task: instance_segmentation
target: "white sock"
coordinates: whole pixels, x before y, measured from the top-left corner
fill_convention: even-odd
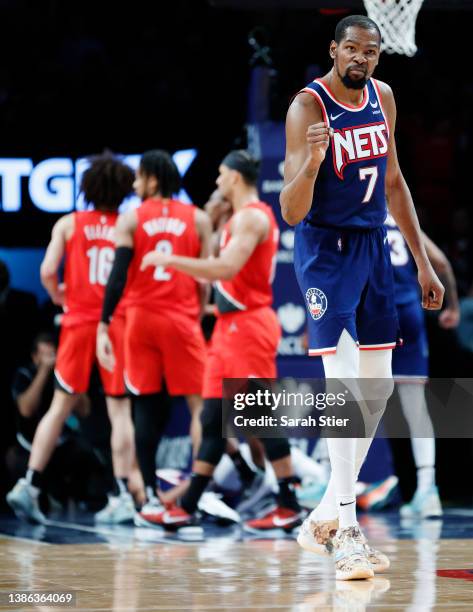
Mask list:
[[[424,385],[417,383],[404,383],[397,386],[404,416],[408,424],[411,435],[411,442],[414,459],[417,470],[417,490],[423,492],[435,484],[435,437],[432,423],[425,399],[425,390]]]
[[[332,477],[335,495],[336,505],[338,509],[339,523],[339,527],[343,529],[357,524],[356,516],[355,469],[356,445],[358,441],[354,438],[329,438],[327,441],[332,469]]]
[[[421,467],[417,469],[417,491],[423,493],[430,489],[431,487],[435,486],[435,467],[429,467]]]

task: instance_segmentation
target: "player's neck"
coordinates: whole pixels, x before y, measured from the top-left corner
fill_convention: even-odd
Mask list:
[[[150,199],[159,202],[165,202],[169,201],[169,198],[164,198],[158,191],[157,193],[150,195],[149,195],[147,199]]]
[[[233,210],[237,212],[246,206],[253,203],[259,202],[259,198],[258,193],[255,189],[249,189],[236,194],[233,198],[232,202]]]
[[[352,89],[346,87],[341,80],[334,67],[330,72],[321,79],[328,86],[335,97],[339,102],[355,106],[361,105],[364,95],[364,88],[360,90]]]

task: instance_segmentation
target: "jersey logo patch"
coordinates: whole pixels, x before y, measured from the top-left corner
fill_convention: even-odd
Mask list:
[[[327,309],[328,302],[326,296],[320,289],[316,288],[309,288],[306,293],[306,298],[308,306],[309,311],[313,319],[316,320],[320,319],[323,316]]]

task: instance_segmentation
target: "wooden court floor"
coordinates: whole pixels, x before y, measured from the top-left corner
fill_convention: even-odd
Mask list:
[[[437,539],[428,531],[417,533],[417,539],[399,539],[390,535],[385,523],[372,522],[367,528],[373,542],[390,555],[392,566],[390,571],[369,581],[335,582],[331,561],[300,550],[293,539],[237,541],[229,536],[211,537],[202,542],[154,542],[153,538],[111,537],[108,542],[51,544],[31,539],[0,535],[0,592],[3,596],[11,590],[32,591],[74,591],[77,597],[74,608],[45,606],[25,607],[2,604],[0,609],[118,611],[245,610],[284,610],[298,612],[333,610],[359,611],[378,609],[423,612],[431,610],[473,610],[473,540],[460,537]],[[459,577],[437,575],[437,570],[460,570]]]

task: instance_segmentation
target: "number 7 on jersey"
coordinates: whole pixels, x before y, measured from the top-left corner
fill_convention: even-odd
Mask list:
[[[359,168],[359,177],[361,181],[366,180],[369,176],[369,180],[364,198],[361,203],[367,203],[371,200],[378,177],[378,170],[377,166],[370,166],[372,167]]]

